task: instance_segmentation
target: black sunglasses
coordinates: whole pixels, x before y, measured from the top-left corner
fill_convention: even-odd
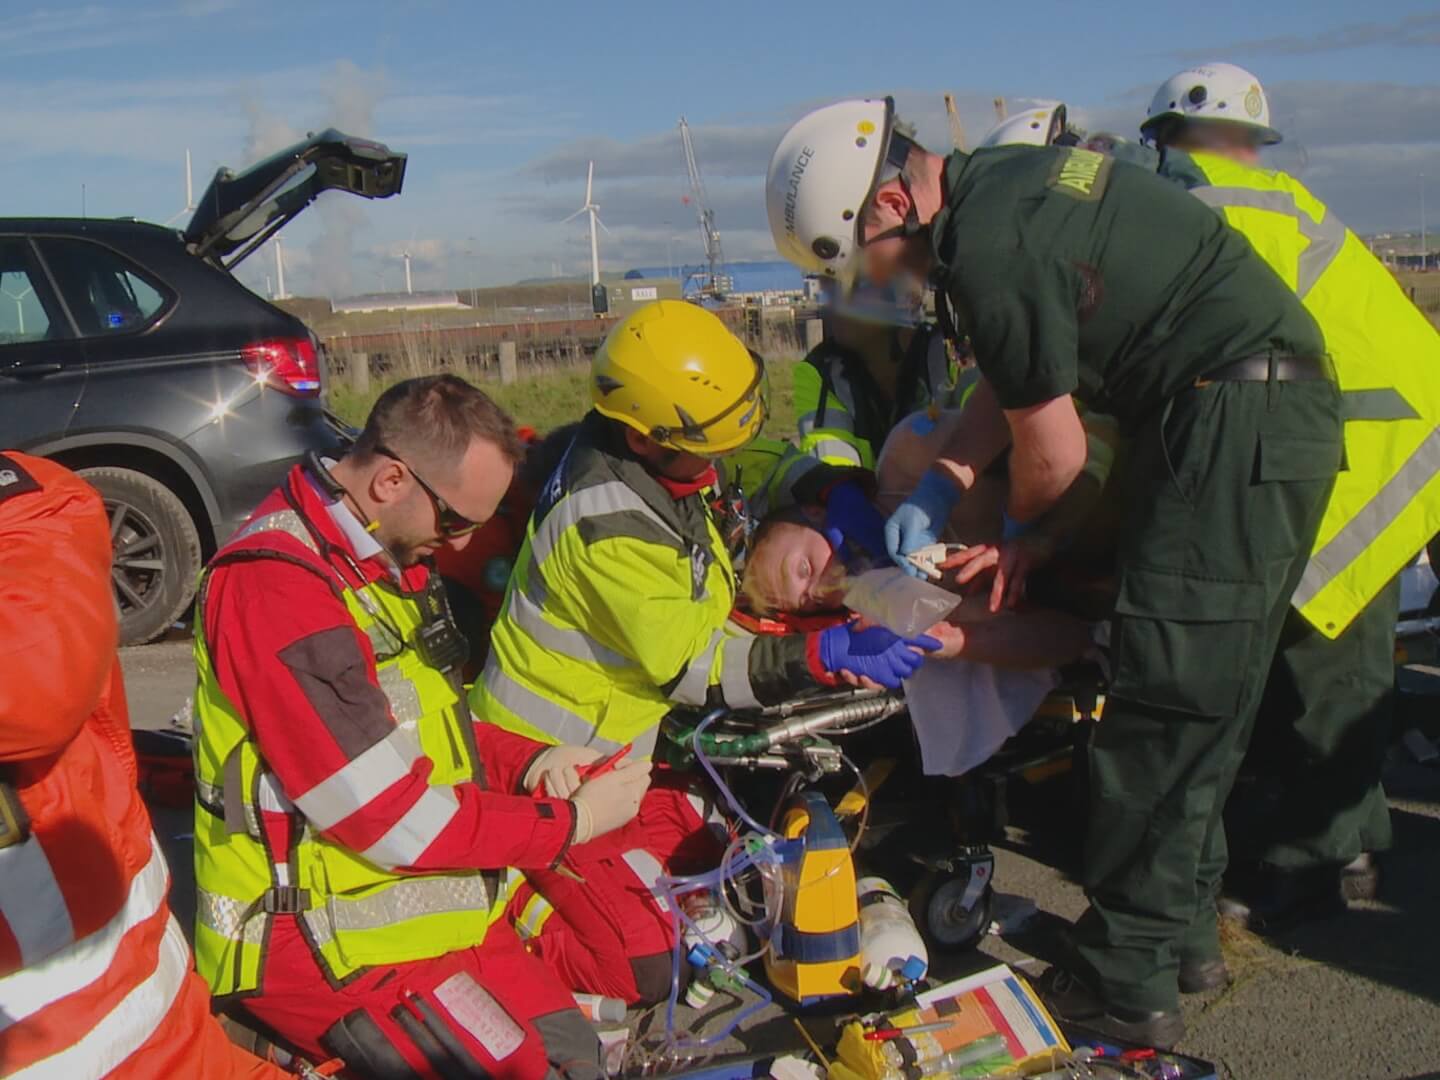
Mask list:
[[[436,510],[437,526],[442,537],[447,538],[454,538],[465,535],[479,528],[481,524],[462,515],[457,511],[411,466],[403,458],[383,445],[378,445],[376,452],[392,459],[404,466],[415,480],[430,498]]]

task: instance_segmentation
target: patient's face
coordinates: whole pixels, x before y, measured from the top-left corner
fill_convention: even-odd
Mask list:
[[[751,552],[746,562],[744,588],[753,605],[761,610],[794,613],[812,612],[834,608],[842,604],[844,567],[821,532],[809,525],[786,521],[771,524],[762,540]]]

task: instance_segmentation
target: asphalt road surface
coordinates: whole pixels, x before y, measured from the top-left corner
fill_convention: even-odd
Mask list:
[[[1440,769],[1419,766],[1397,749],[1387,775],[1396,832],[1396,848],[1385,861],[1381,900],[1364,904],[1338,918],[1307,925],[1270,942],[1244,934],[1228,935],[1227,952],[1235,983],[1227,990],[1185,1000],[1188,1033],[1181,1050],[1216,1062],[1222,1077],[1262,1080],[1440,1077]],[[1053,928],[1084,910],[1082,891],[1057,868],[1037,840],[1014,828],[997,850],[996,885],[1001,892],[1034,899],[1041,912],[1015,940],[987,938],[982,953],[1036,974],[1054,945]],[[164,727],[190,694],[194,678],[188,641],[122,650],[134,726]],[[194,908],[187,849],[189,815],[167,811],[157,821],[175,870],[175,903],[184,921]],[[793,1027],[775,1010],[767,1010],[738,1034],[736,1046],[757,1048],[794,1039]],[[977,966],[981,957],[954,958],[937,965],[942,972]],[[823,1030],[824,1021],[810,1021],[813,1030]]]

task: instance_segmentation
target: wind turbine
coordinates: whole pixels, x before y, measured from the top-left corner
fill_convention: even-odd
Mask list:
[[[172,224],[182,217],[195,211],[196,207],[194,202],[192,173],[191,152],[187,147],[185,153],[185,204],[182,209],[165,222],[166,226]]]
[[[281,239],[278,234],[274,238],[275,261],[276,267],[276,290],[274,299],[279,300],[287,299],[285,284],[283,250],[281,244]]]
[[[597,226],[609,235],[610,231],[599,218],[599,206],[593,200],[593,159],[588,166],[585,202],[581,208],[566,218],[562,223],[567,223],[583,214],[588,214],[591,257],[591,278],[592,292],[600,282]]]
[[[413,294],[413,286],[411,269],[412,257],[411,253],[407,248],[400,253],[404,263],[405,285],[407,294]]]

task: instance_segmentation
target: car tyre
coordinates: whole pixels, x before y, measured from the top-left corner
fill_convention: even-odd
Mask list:
[[[170,488],[144,473],[129,469],[103,467],[78,470],[81,475],[98,490],[104,501],[115,552],[111,578],[121,615],[120,634],[121,645],[141,644],[158,638],[175,623],[192,599],[201,564],[201,546],[196,526],[183,502]]]

